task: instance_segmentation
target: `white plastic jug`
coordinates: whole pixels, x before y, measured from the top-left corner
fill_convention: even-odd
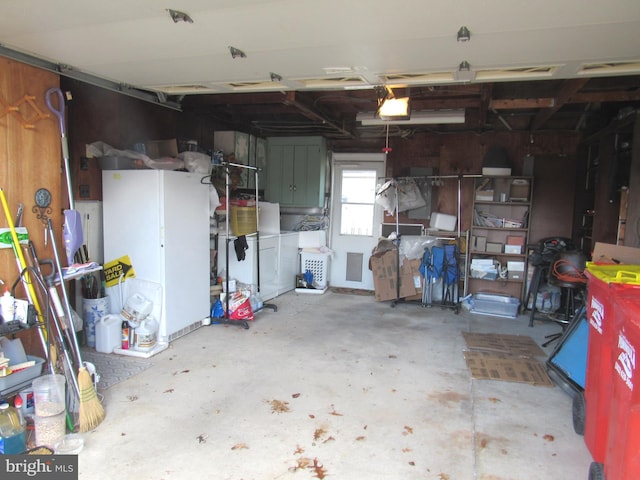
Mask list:
[[[121,344],[121,328],[122,318],[116,314],[107,314],[100,318],[96,324],[95,328],[96,344],[96,351],[103,353],[112,353],[115,348],[119,348]]]
[[[135,325],[146,318],[151,312],[153,307],[153,303],[143,295],[136,292],[131,295],[127,300],[120,314],[130,322],[130,323]]]
[[[141,321],[139,326],[134,330],[135,334],[135,349],[142,351],[148,351],[155,347],[157,340],[157,332],[159,325],[152,317],[147,317],[146,319]]]

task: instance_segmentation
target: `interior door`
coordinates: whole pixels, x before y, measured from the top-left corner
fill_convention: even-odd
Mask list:
[[[360,154],[356,153],[344,154],[335,153],[332,158],[332,191],[330,233],[330,247],[334,252],[330,266],[330,285],[335,287],[374,290],[372,273],[368,267],[369,257],[378,240],[383,216],[383,208],[375,203],[375,187],[385,175],[385,154]]]

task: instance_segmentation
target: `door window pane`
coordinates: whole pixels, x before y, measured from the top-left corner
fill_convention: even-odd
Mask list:
[[[375,170],[346,170],[342,172],[341,187],[341,218],[340,233],[343,235],[360,235],[371,236],[373,233],[373,225],[376,179],[376,174]]]

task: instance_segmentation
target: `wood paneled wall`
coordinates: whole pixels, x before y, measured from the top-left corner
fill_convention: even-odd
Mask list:
[[[45,92],[50,88],[59,86],[59,80],[57,75],[10,60],[0,58],[0,131],[0,187],[4,190],[14,221],[20,202],[24,205],[23,224],[26,228],[40,258],[53,258],[51,243],[44,245],[44,226],[32,211],[35,191],[40,188],[46,188],[52,193],[51,216],[57,237],[61,246],[62,209],[68,204],[61,150],[61,139],[58,120],[51,114],[47,118],[33,122],[33,128],[26,128],[16,115],[21,115],[23,119],[35,119],[37,112],[27,104],[22,104],[17,112],[7,112],[9,106],[14,106],[27,96],[34,97],[33,101],[39,111],[50,114],[45,102]],[[9,248],[0,250],[0,278],[9,286],[17,280],[20,274],[13,251]],[[40,348],[36,335],[21,335],[28,352],[38,355]],[[7,227],[8,223],[4,210],[0,215],[0,226]],[[16,297],[25,298],[24,290],[19,286],[16,291]],[[47,305],[41,300],[40,305]]]

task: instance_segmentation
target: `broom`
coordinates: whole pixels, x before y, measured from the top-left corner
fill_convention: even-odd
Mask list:
[[[78,384],[80,392],[79,423],[80,432],[86,432],[95,429],[102,421],[105,417],[105,411],[98,397],[90,374],[85,366],[79,368],[78,379]]]

